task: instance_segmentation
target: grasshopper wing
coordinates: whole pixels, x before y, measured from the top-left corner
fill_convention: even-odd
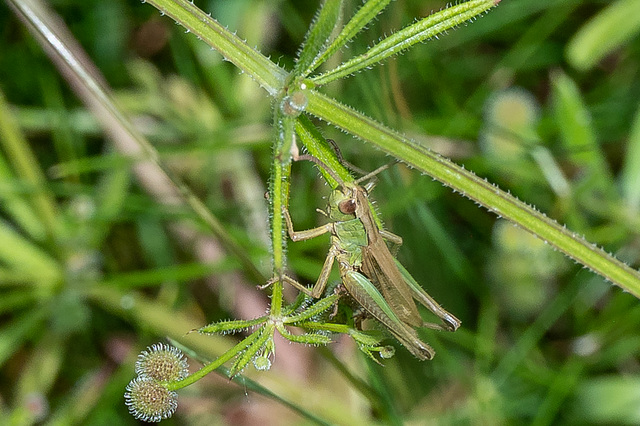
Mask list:
[[[393,336],[415,356],[421,360],[431,360],[436,352],[427,344],[420,340],[415,330],[411,328],[399,319],[373,284],[363,275],[355,271],[348,271],[343,276],[343,283],[354,300],[359,304],[371,315],[389,330]]]
[[[444,326],[428,323],[422,324],[425,326],[433,329],[450,331],[454,331],[461,325],[461,321],[443,308],[422,288],[402,265],[395,258],[394,260],[398,270],[399,270],[408,286],[411,290],[414,298],[420,302],[424,306],[441,319],[444,324]]]
[[[412,327],[420,327],[423,323],[414,301],[411,290],[405,281],[401,273],[396,266],[395,261],[381,235],[372,213],[369,202],[364,191],[359,187],[355,194],[357,203],[356,215],[362,222],[368,238],[368,244],[362,248],[362,272],[373,281],[380,290],[389,305],[401,320]]]
[[[422,327],[423,321],[413,299],[413,294],[411,289],[407,284],[402,274],[396,265],[395,260],[389,251],[382,239],[379,239],[379,243],[362,248],[362,270],[365,275],[370,278],[379,289],[389,305],[399,318],[405,323],[412,327]]]

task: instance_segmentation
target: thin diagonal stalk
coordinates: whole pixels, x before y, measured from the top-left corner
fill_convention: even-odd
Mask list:
[[[227,250],[238,257],[247,275],[258,282],[264,282],[265,278],[246,252],[230,235],[225,228],[200,200],[160,161],[158,152],[133,125],[115,103],[106,84],[98,77],[98,73],[65,27],[53,19],[54,13],[46,8],[44,4],[35,0],[9,0],[9,4],[14,8],[30,30],[39,40],[56,65],[74,88],[76,92],[100,120],[120,151],[135,158],[143,158],[147,161],[137,165],[139,179],[147,181],[147,185],[162,202],[168,205],[174,205],[184,202],[192,208],[198,216],[220,240]]]

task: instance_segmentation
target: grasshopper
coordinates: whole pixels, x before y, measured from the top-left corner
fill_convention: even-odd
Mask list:
[[[399,247],[402,243],[402,238],[378,226],[368,196],[375,183],[372,179],[362,187],[359,183],[370,178],[386,167],[381,168],[353,182],[344,182],[319,160],[311,155],[299,155],[296,160],[310,160],[322,167],[340,184],[330,195],[326,212],[317,210],[329,218],[330,222],[322,226],[304,231],[294,231],[290,214],[285,207],[283,212],[289,235],[293,242],[310,239],[326,233],[331,233],[331,246],[318,279],[314,286],[310,289],[286,275],[282,279],[312,297],[319,298],[325,289],[334,261],[338,265],[343,286],[353,299],[370,315],[386,327],[396,339],[420,360],[432,359],[436,351],[418,337],[415,328],[426,327],[438,330],[454,331],[462,324],[457,318],[445,310],[430,296],[421,287],[391,253],[385,240]],[[442,324],[424,322],[419,313],[414,298],[441,319]]]

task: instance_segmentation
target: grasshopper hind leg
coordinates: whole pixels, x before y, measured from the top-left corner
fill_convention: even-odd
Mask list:
[[[390,330],[396,339],[416,357],[421,360],[431,360],[435,355],[435,350],[431,346],[426,343],[421,341],[414,330],[407,327],[407,330],[400,334],[393,331],[395,330]]]
[[[432,323],[428,322],[424,322],[422,326],[428,328],[435,330],[444,331],[454,332],[461,326],[461,321],[451,314],[443,309],[438,315],[441,320],[442,320],[443,324]]]

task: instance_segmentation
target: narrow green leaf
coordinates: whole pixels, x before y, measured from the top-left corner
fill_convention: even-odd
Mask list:
[[[580,418],[587,419],[591,422],[602,424],[626,424],[631,425],[640,423],[640,412],[638,408],[640,404],[640,376],[636,374],[629,374],[621,375],[614,375],[602,376],[584,380],[577,389],[574,401],[574,408],[579,414]]]
[[[47,396],[59,375],[61,368],[65,361],[66,341],[66,336],[53,333],[47,333],[37,343],[27,358],[18,382],[15,384],[14,395],[17,401],[26,401],[29,395],[35,393],[40,393]]]
[[[196,330],[198,333],[205,334],[211,334],[220,333],[225,334],[233,332],[237,332],[246,329],[259,325],[265,322],[268,317],[265,316],[249,320],[232,320],[216,322],[200,328]]]
[[[15,269],[9,269],[4,267],[0,267],[0,287],[16,286],[33,285],[33,278],[32,274],[14,270]]]
[[[167,383],[167,388],[170,390],[175,390],[183,388],[194,383],[213,371],[219,368],[225,363],[238,355],[242,351],[249,346],[255,343],[255,341],[263,335],[264,331],[267,327],[262,327],[251,334],[208,364],[207,364],[199,370],[191,374],[180,380]],[[198,358],[202,358],[204,356],[200,350],[197,350]],[[268,326],[271,331],[273,331],[273,326]],[[209,336],[210,338],[214,336]]]
[[[331,343],[331,338],[325,335],[321,334],[305,333],[306,334],[296,335],[291,333],[283,326],[278,326],[277,328],[280,334],[286,339],[292,342],[301,344],[318,346],[319,345],[325,345]]]
[[[391,0],[368,0],[356,13],[333,41],[326,49],[316,60],[312,69],[308,70],[311,72],[332,55],[345,46],[369,23],[389,4]]]
[[[57,404],[51,409],[46,421],[46,426],[64,426],[72,424],[88,424],[87,417],[99,410],[100,403],[109,400],[109,396],[115,393],[114,388],[117,386],[119,391],[125,381],[131,377],[131,371],[124,366],[107,375],[101,370],[90,370],[86,373],[74,383],[74,387],[67,392],[57,400]],[[116,400],[112,395],[110,400]]]
[[[306,322],[300,322],[295,325],[306,330],[319,330],[328,331],[334,333],[351,334],[352,328],[345,324],[331,323],[321,322],[323,323],[310,321]]]
[[[437,242],[435,250],[440,252],[444,261],[458,278],[467,282],[472,282],[473,270],[463,252],[458,245],[456,239],[452,237],[451,231],[447,226],[440,222],[436,216],[431,211],[424,202],[416,201],[410,212],[422,226],[426,233],[430,235],[433,240]]]
[[[353,178],[345,167],[338,159],[334,151],[329,146],[322,135],[307,116],[302,115],[298,117],[296,124],[296,132],[302,142],[309,153],[325,164],[328,168],[332,170],[345,182],[354,182]],[[340,184],[322,167],[318,167],[319,172],[322,174],[326,182],[334,189]]]
[[[257,331],[258,337],[247,347],[245,351],[240,354],[230,369],[230,375],[234,376],[241,372],[263,349],[269,340],[273,338],[273,326],[264,327]]]
[[[563,171],[557,161],[548,148],[541,146],[536,146],[531,152],[531,156],[537,164],[553,191],[561,198],[565,198],[569,196],[571,190],[571,186]]]
[[[197,350],[204,356],[215,358],[232,347],[235,342],[229,337],[216,335],[201,335],[197,333],[185,334],[185,331],[193,329],[199,325],[201,319],[186,313],[165,306],[152,299],[134,291],[128,291],[106,286],[86,287],[86,295],[90,298],[92,303],[126,320],[139,325],[155,335],[171,337]]]
[[[640,107],[635,116],[629,137],[626,156],[621,178],[622,192],[627,204],[633,212],[637,213],[640,208]]]
[[[28,307],[30,305],[34,305],[38,302],[38,297],[36,293],[30,289],[26,291],[14,291],[3,293],[0,299],[0,315],[3,315],[7,313]],[[2,280],[2,275],[0,275],[0,283]]]
[[[37,78],[42,89],[44,105],[47,110],[52,111],[52,121],[58,121],[52,125],[51,135],[56,154],[56,158],[60,161],[74,161],[78,156],[78,147],[82,146],[81,141],[78,141],[78,136],[72,128],[69,111],[66,109],[60,79],[52,72],[43,72],[38,74]],[[69,176],[70,180],[77,182],[80,180],[78,175]]]
[[[46,132],[50,132],[63,124],[59,123],[65,118],[66,125],[70,125],[74,132],[82,136],[96,136],[100,135],[100,130],[97,122],[90,112],[83,108],[77,108],[73,110],[65,112],[65,117],[62,116],[60,112],[36,106],[15,106],[12,110],[24,132],[28,134]]]
[[[384,337],[380,332],[376,330],[368,331],[362,331],[354,329],[350,329],[349,334],[359,345],[364,346],[370,348],[378,346],[382,341]]]
[[[584,71],[594,66],[603,58],[628,41],[640,31],[640,2],[636,0],[618,0],[610,4],[580,28],[570,41],[566,49],[566,56],[569,62],[576,68]]]
[[[501,0],[472,0],[449,7],[434,14],[387,37],[363,54],[351,59],[332,70],[311,79],[317,85],[323,85],[329,82],[349,75],[372,66],[391,56],[403,51],[416,44],[438,35],[480,15],[496,5]]]
[[[576,390],[580,387],[586,367],[579,357],[570,357],[559,370],[554,372],[555,378],[550,384],[545,398],[538,407],[537,412],[531,423],[532,426],[548,425],[556,423],[560,420],[559,412],[564,410],[565,401],[575,395]]]
[[[289,324],[304,321],[322,313],[332,307],[337,302],[340,297],[339,295],[334,294],[324,298],[320,299],[320,300],[299,313],[288,317],[283,320],[283,323]]]
[[[281,312],[281,315],[286,316],[292,315],[295,311],[299,310],[304,304],[305,306],[313,299],[309,296],[308,296],[302,292],[299,292],[296,298],[293,302],[288,305],[284,306]]]
[[[449,160],[350,108],[343,105],[315,91],[309,91],[307,111],[328,122],[378,147],[384,151],[405,162],[489,209],[498,215],[512,221],[547,242],[575,260],[629,292],[640,298],[640,273],[569,230],[559,225],[545,215],[469,171],[455,164]]]
[[[127,168],[115,168],[107,171],[100,179],[97,185],[95,196],[96,212],[95,216],[101,219],[97,225],[93,228],[94,239],[94,247],[100,247],[107,236],[111,226],[123,209],[131,181],[131,171]]]
[[[89,173],[120,168],[130,167],[143,158],[137,159],[116,153],[103,153],[98,156],[89,156],[76,159],[67,162],[63,162],[56,164],[49,169],[50,175],[55,178],[64,178],[71,175]]]
[[[342,0],[325,0],[321,8],[317,13],[316,17],[307,35],[298,59],[293,71],[293,75],[300,76],[306,76],[321,63],[322,55],[329,43],[332,34],[340,18],[342,7]]]

